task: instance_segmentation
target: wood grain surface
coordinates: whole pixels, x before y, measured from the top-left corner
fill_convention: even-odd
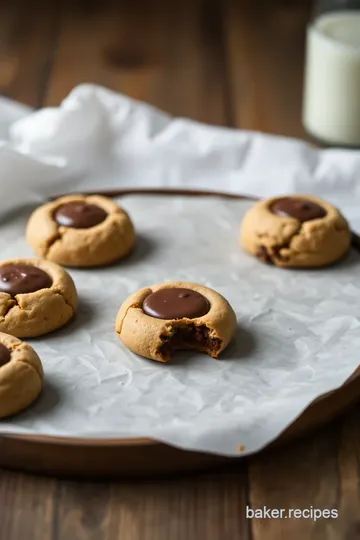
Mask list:
[[[301,92],[305,27],[311,8],[310,0],[277,0],[253,2],[249,0],[147,1],[112,2],[108,0],[28,2],[24,0],[7,0],[0,3],[0,89],[2,93],[36,107],[58,104],[75,85],[84,82],[95,82],[147,101],[171,113],[211,123],[301,137]],[[96,483],[57,480],[4,471],[0,473],[0,540],[194,540],[202,537],[208,540],[305,540],[356,540],[360,538],[360,520],[359,516],[360,406],[356,406],[351,412],[305,439],[269,450],[222,471],[157,480]],[[338,519],[245,519],[246,504],[252,508],[303,509],[307,508],[338,509]]]

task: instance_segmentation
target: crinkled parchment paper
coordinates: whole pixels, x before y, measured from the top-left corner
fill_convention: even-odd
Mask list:
[[[342,384],[358,366],[360,345],[359,307],[360,303],[360,256],[353,252],[341,263],[328,269],[309,271],[284,270],[262,264],[243,253],[238,244],[239,223],[250,202],[208,197],[131,195],[119,201],[131,214],[138,232],[137,248],[130,257],[117,265],[99,270],[71,271],[80,295],[79,315],[65,328],[48,336],[30,341],[42,359],[46,375],[46,387],[40,399],[24,413],[1,423],[1,432],[42,434],[81,437],[111,437],[146,436],[191,449],[204,450],[231,456],[238,455],[238,445],[244,445],[247,453],[258,450],[272,440],[297,417],[314,398]],[[114,331],[115,317],[122,301],[139,287],[172,280],[195,281],[216,289],[228,299],[237,313],[238,327],[234,341],[217,361],[205,355],[189,352],[177,353],[172,364],[164,365],[138,357],[126,349]],[[24,228],[31,209],[6,218],[1,226],[0,259],[33,255],[24,238]]]

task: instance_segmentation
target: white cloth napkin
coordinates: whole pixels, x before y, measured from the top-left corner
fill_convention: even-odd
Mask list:
[[[179,188],[213,190],[245,195],[264,196],[292,193],[312,193],[324,197],[340,207],[355,229],[360,230],[360,219],[357,209],[360,198],[360,152],[334,149],[319,150],[302,141],[252,132],[214,127],[179,118],[173,118],[147,105],[100,87],[86,84],[76,87],[58,108],[48,108],[28,114],[26,108],[3,99],[0,103],[0,160],[1,173],[0,180],[0,214],[26,203],[40,201],[63,192],[135,187],[160,188]]]

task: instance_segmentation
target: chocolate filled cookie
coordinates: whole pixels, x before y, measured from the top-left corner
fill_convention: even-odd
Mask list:
[[[240,239],[242,247],[248,252],[263,262],[272,263],[280,267],[305,267],[309,268],[326,266],[333,263],[342,257],[350,247],[351,235],[348,223],[336,207],[316,197],[305,195],[295,195],[293,196],[271,198],[260,201],[253,206],[245,215],[241,225]]]
[[[142,289],[130,296],[123,304],[118,313],[116,321],[116,330],[124,344],[130,349],[141,356],[162,362],[169,362],[175,350],[192,349],[205,353],[217,359],[221,352],[226,348],[234,334],[236,326],[236,316],[232,308],[225,298],[215,291],[206,287],[192,283],[175,282],[165,283]]]
[[[84,196],[78,195],[64,197],[40,207],[31,216],[27,226],[26,236],[29,243],[37,254],[43,258],[70,267],[90,267],[103,266],[112,263],[128,254],[135,243],[135,234],[134,227],[130,218],[126,212],[110,199],[100,196]]]
[[[30,405],[39,395],[43,387],[44,375],[41,360],[31,346],[10,335],[0,332],[0,419],[17,413]]]
[[[0,332],[5,332],[14,336],[23,338],[41,336],[61,327],[69,321],[75,313],[77,305],[77,293],[72,279],[66,271],[57,264],[42,260],[34,259],[18,259],[0,262]]]

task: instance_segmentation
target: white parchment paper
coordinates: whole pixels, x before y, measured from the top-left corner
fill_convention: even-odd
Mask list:
[[[242,253],[237,243],[237,229],[248,203],[210,198],[130,196],[121,200],[132,215],[139,233],[138,249],[125,263],[99,271],[72,272],[81,297],[79,315],[67,328],[32,343],[44,361],[47,382],[43,396],[34,406],[20,416],[0,424],[1,431],[100,437],[147,436],[185,447],[237,456],[237,445],[245,445],[247,454],[263,447],[291,423],[314,398],[343,384],[358,366],[360,289],[358,285],[359,257],[353,252],[345,262],[330,269],[310,272],[281,270],[261,264]],[[298,193],[316,194],[339,206],[355,231],[360,232],[360,152],[336,149],[319,150],[302,141],[252,132],[207,126],[185,119],[174,118],[154,108],[98,86],[87,84],[75,88],[59,107],[35,111],[0,97],[0,259],[32,255],[23,237],[30,204],[45,202],[48,197],[71,191],[132,188],[198,189],[262,197]],[[126,296],[140,287],[161,281],[177,279],[199,281],[224,293],[238,314],[239,326],[236,339],[219,362],[193,353],[179,354],[172,365],[165,366],[138,358],[123,347],[113,330],[117,310]]]
[[[243,253],[238,243],[238,227],[248,202],[208,197],[132,195],[119,201],[130,213],[136,225],[138,236],[137,249],[128,259],[112,267],[100,270],[71,271],[80,295],[79,313],[75,320],[62,330],[31,342],[43,360],[46,376],[46,388],[40,399],[28,411],[0,424],[1,431],[88,437],[148,436],[189,449],[205,450],[232,456],[238,455],[238,445],[244,445],[247,453],[258,450],[279,434],[317,396],[336,387],[347,379],[358,365],[360,342],[359,310],[360,300],[359,272],[360,256],[352,252],[343,263],[326,270],[314,271],[281,270],[261,263]],[[165,365],[141,358],[126,349],[114,331],[115,318],[121,302],[138,288],[160,282],[173,280],[195,281],[216,289],[228,299],[237,313],[238,327],[235,339],[218,361],[194,352],[177,353],[172,364]],[[5,221],[0,230],[0,259],[32,255],[24,237],[24,229],[30,209]]]

